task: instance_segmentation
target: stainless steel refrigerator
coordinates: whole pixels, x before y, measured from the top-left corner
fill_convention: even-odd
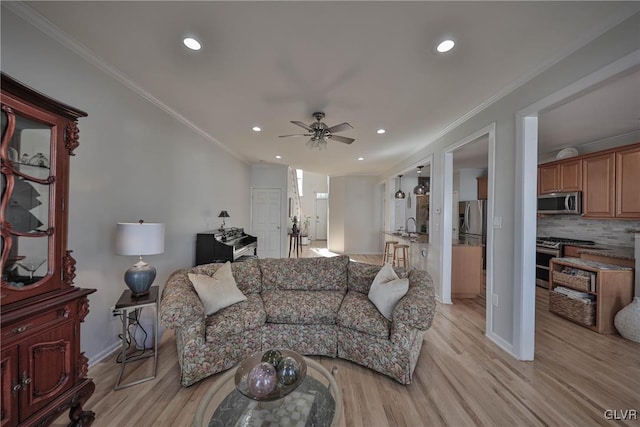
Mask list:
[[[467,243],[474,243],[481,244],[483,249],[483,265],[486,265],[486,236],[487,232],[486,211],[486,201],[482,200],[470,201],[459,202],[459,216],[460,220],[459,233],[459,241]]]

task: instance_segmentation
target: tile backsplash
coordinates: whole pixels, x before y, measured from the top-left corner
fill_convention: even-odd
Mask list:
[[[545,236],[564,237],[585,240],[593,240],[597,244],[617,246],[634,247],[634,234],[626,231],[630,229],[640,230],[640,221],[618,220],[604,220],[584,219],[578,215],[554,215],[537,219],[537,236]]]

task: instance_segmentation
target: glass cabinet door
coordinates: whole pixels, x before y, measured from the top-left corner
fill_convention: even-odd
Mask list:
[[[24,116],[3,105],[1,121],[2,137],[1,155],[2,163],[2,257],[2,285],[17,288],[34,286],[49,276],[52,269],[50,257],[52,252],[52,241],[55,230],[54,224],[55,214],[51,208],[54,203],[55,177],[51,174],[52,168],[55,136],[52,125]]]

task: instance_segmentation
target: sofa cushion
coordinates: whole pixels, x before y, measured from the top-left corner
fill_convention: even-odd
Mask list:
[[[409,278],[400,279],[390,264],[385,264],[376,276],[371,286],[368,297],[384,317],[391,321],[393,310],[398,301],[407,293],[409,285]]]
[[[246,300],[222,309],[216,313],[206,318],[206,338],[207,342],[225,335],[236,334],[262,326],[266,320],[266,315],[260,294],[254,293],[248,295]]]
[[[198,274],[188,273],[188,276],[200,298],[204,306],[206,315],[210,315],[215,313],[221,309],[245,300],[245,296],[238,288],[232,274],[229,261],[211,276],[204,274]]]
[[[337,321],[338,326],[354,330],[377,337],[389,339],[390,331],[391,322],[386,319],[378,310],[365,294],[353,291],[348,291],[339,310]]]
[[[261,293],[268,323],[295,324],[335,324],[339,309],[344,296],[344,292],[334,291],[312,291],[290,290],[266,290]]]
[[[347,292],[347,266],[349,262],[348,256],[338,256],[330,258],[302,258],[280,259],[259,259],[258,263],[261,269],[264,290],[308,290],[315,291],[326,290]]]
[[[238,287],[244,294],[257,293],[261,292],[262,288],[262,279],[260,270],[257,259],[247,260],[247,261],[231,263],[231,270]],[[212,263],[194,267],[188,270],[189,272],[197,274],[206,274],[210,276],[214,274],[225,263]]]
[[[357,262],[348,262],[348,289],[360,292],[366,294],[368,294],[371,285],[376,276],[381,269],[381,265],[374,265]],[[396,268],[394,270],[399,278],[406,278],[408,271],[404,268]]]

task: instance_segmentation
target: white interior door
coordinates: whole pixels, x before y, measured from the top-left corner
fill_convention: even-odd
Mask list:
[[[257,253],[259,258],[277,258],[281,257],[281,220],[282,216],[281,195],[281,189],[273,189],[269,188],[265,189],[253,189],[252,196],[252,232],[257,238]]]
[[[317,240],[327,240],[327,214],[328,208],[327,199],[316,199],[316,230],[314,238]]]

